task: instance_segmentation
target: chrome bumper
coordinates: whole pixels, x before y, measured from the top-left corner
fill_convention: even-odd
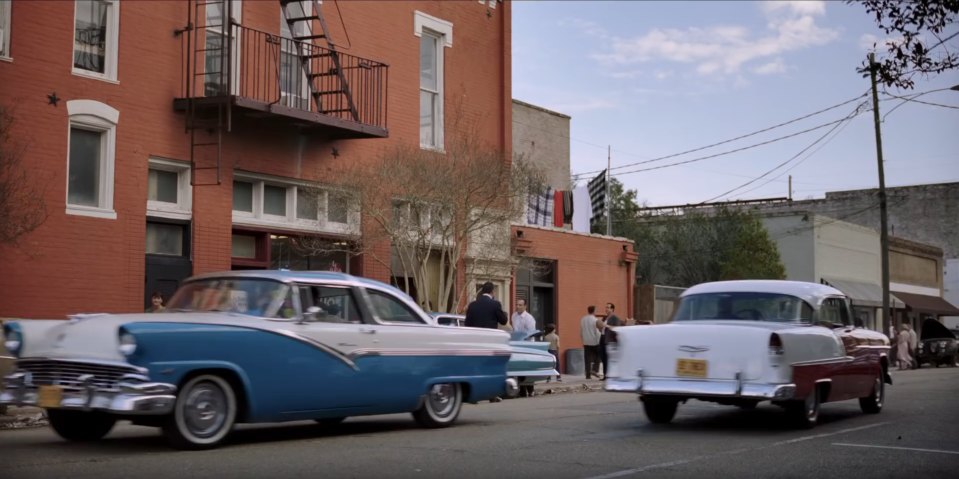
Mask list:
[[[615,377],[607,378],[605,384],[605,390],[612,392],[626,392],[644,395],[669,395],[695,397],[719,397],[782,400],[792,399],[796,388],[794,384],[753,383],[744,381],[740,378],[729,380],[705,379],[685,379],[654,377],[643,377],[641,370],[636,377],[630,378]]]
[[[27,374],[15,373],[4,377],[4,390],[0,395],[0,405],[21,406],[32,406],[48,408],[84,410],[89,411],[93,410],[126,415],[162,415],[171,413],[175,402],[176,386],[164,383],[148,382],[144,376],[129,375],[121,379],[113,389],[100,389],[93,385],[92,376],[83,381],[83,387],[76,389],[59,388],[59,399],[41,399],[40,386],[32,385]]]

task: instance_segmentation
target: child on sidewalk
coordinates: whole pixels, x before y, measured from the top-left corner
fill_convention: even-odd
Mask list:
[[[558,372],[560,367],[559,356],[559,337],[555,331],[556,329],[553,323],[545,325],[545,333],[544,340],[549,343],[548,350],[556,359],[556,368]],[[557,375],[557,382],[562,382],[561,375]],[[549,378],[546,382],[550,382]]]

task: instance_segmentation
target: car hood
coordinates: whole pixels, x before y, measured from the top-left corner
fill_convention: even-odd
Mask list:
[[[91,359],[115,361],[126,360],[119,352],[118,332],[121,325],[138,322],[168,322],[191,323],[238,324],[238,319],[245,316],[234,313],[206,313],[94,314],[72,316],[69,321],[55,320],[24,320],[16,321],[23,333],[23,348],[19,357],[39,357],[65,359]]]
[[[933,319],[926,319],[922,324],[920,340],[939,339],[956,339],[956,336],[944,325],[937,320]]]

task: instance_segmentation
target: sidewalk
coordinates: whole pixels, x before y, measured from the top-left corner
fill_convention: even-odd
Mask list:
[[[45,414],[42,409],[34,407],[23,407],[7,406],[5,414],[0,414],[0,430],[25,428],[46,426],[47,422]]]
[[[548,382],[537,382],[534,387],[534,395],[553,394],[576,392],[581,392],[602,391],[604,386],[604,381],[597,378],[587,379],[583,376],[577,376],[563,375],[561,382],[554,381]]]

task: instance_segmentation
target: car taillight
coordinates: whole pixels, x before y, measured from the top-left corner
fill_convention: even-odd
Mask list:
[[[769,344],[769,353],[771,354],[780,355],[784,354],[784,349],[782,341],[779,335],[773,332],[770,337]]]

